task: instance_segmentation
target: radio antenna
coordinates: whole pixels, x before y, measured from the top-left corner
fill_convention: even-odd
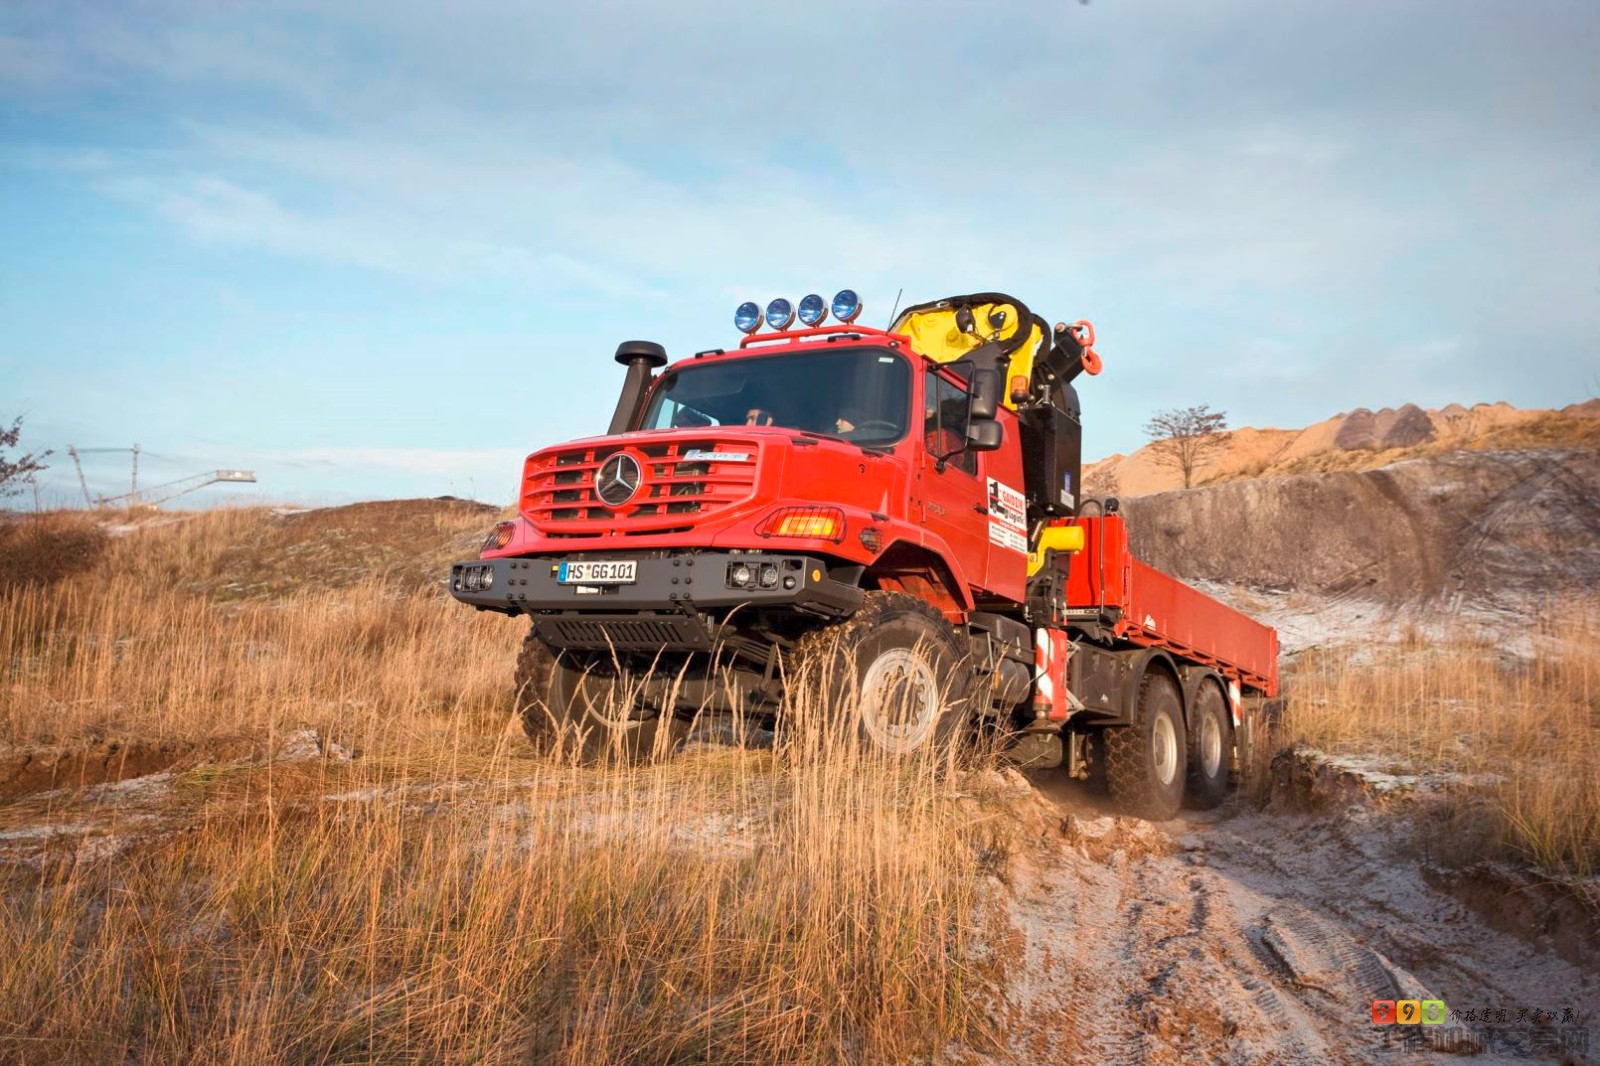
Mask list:
[[[886,330],[892,328],[898,308],[898,306],[904,291],[902,286],[898,292],[894,305],[885,328]]]

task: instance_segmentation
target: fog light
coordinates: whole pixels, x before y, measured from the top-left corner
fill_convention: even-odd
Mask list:
[[[744,588],[750,585],[754,576],[750,567],[743,563],[737,563],[730,566],[728,573],[728,584],[733,587]]]
[[[778,571],[776,566],[772,564],[763,564],[760,569],[760,576],[759,581],[762,588],[772,588],[776,586],[778,582]]]
[[[797,584],[797,579],[793,576],[788,576],[783,579],[783,587],[787,590],[793,590]]]

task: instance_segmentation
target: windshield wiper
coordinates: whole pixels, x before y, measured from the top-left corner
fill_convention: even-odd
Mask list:
[[[815,431],[797,429],[792,431],[812,438],[835,441],[856,447],[865,452],[880,455],[892,454],[892,448],[888,446],[877,446],[831,434]]]

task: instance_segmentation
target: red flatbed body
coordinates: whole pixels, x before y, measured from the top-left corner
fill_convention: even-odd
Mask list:
[[[1097,618],[1114,617],[1111,627],[1117,638],[1145,646],[1165,648],[1184,659],[1211,666],[1246,689],[1274,697],[1278,690],[1278,642],[1276,630],[1259,622],[1135,558],[1129,549],[1127,527],[1120,515],[1077,517],[1070,522],[1084,528],[1085,548],[1071,557],[1066,594],[1069,614],[1082,617],[1093,611]]]

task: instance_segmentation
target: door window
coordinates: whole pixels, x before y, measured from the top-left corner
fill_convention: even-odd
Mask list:
[[[936,458],[955,452],[965,446],[969,411],[968,394],[959,384],[952,382],[933,370],[927,376],[924,409],[924,433],[925,447],[929,454]],[[975,476],[977,472],[977,453],[967,449],[949,457],[947,468],[955,468]]]

